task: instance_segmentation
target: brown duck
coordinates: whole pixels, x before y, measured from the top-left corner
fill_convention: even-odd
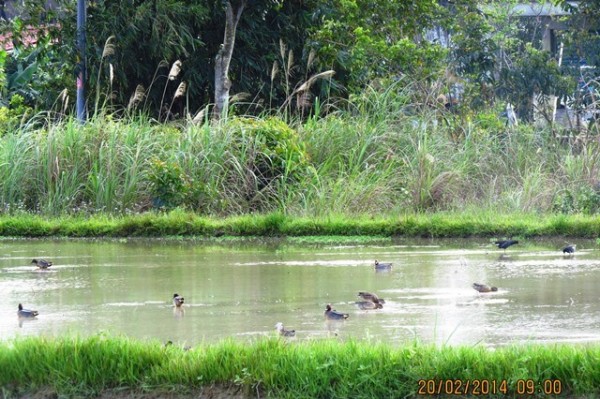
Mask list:
[[[474,283],[473,283],[472,287],[476,290],[481,293],[494,292],[498,291],[498,288],[494,286],[490,286],[486,284]]]
[[[364,301],[373,303],[374,304],[376,309],[380,309],[383,308],[383,303],[385,303],[385,301],[377,296],[376,294],[368,292],[358,292],[358,297],[362,298]]]

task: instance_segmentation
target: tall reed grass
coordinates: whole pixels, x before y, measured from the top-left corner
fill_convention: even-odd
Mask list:
[[[512,214],[518,212],[594,214],[600,210],[599,149],[596,139],[574,146],[564,144],[549,131],[529,125],[509,129],[494,116],[462,118],[407,102],[406,88],[395,90],[391,87],[380,93],[374,90],[325,116],[289,122],[299,140],[297,144],[283,143],[293,151],[283,155],[263,138],[245,132],[237,116],[200,125],[190,122],[157,124],[145,118],[119,119],[101,113],[82,127],[76,120],[47,121],[45,129],[30,124],[0,138],[0,199],[3,212],[26,211],[47,215],[108,213],[121,215],[177,206],[206,215],[236,215],[258,212],[279,212],[294,216],[361,215],[393,215],[417,212],[477,210]],[[288,154],[301,154],[306,161],[298,173],[298,162]],[[276,157],[282,157],[283,171],[276,168]],[[273,171],[264,170],[268,161]]]
[[[481,381],[496,382],[495,395],[488,394],[484,397],[596,397],[600,392],[600,347],[584,345],[516,345],[492,350],[482,347],[442,347],[411,343],[401,347],[392,347],[382,343],[366,341],[340,342],[336,340],[289,342],[274,338],[245,343],[227,340],[211,345],[204,344],[186,351],[175,345],[165,347],[161,343],[136,341],[129,339],[100,336],[88,338],[65,338],[61,339],[23,338],[0,343],[0,386],[5,397],[33,394],[37,391],[49,389],[59,395],[91,397],[109,389],[142,389],[149,391],[163,389],[192,389],[215,384],[237,386],[250,397],[307,398],[351,398],[418,397],[423,381],[435,381],[434,389],[438,389],[438,381],[459,381],[463,383]],[[547,395],[544,391],[549,388],[560,395]],[[507,391],[499,392],[502,382]],[[470,390],[460,396],[470,397]],[[531,384],[535,384],[535,390],[529,391]],[[555,384],[548,387],[547,380]]]

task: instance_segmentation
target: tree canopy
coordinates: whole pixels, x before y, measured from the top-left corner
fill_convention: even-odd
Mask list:
[[[511,13],[516,2],[457,0],[429,0],[413,2],[374,0],[247,0],[239,19],[228,75],[237,113],[262,113],[284,109],[305,114],[318,98],[343,98],[359,95],[369,86],[384,86],[406,81],[426,97],[449,90],[459,80],[469,108],[494,104],[498,100],[520,102],[537,93],[562,95],[573,87],[562,78],[569,72],[558,66],[554,54],[542,50],[540,36],[544,28]],[[227,4],[238,5],[241,1],[130,0],[117,2],[98,0],[88,4],[87,39],[89,60],[88,105],[93,112],[99,109],[142,111],[162,120],[192,116],[215,100],[215,61],[223,45]],[[74,97],[76,10],[72,1],[60,0],[52,10],[45,9],[45,0],[32,0],[27,3],[27,14],[3,24],[3,32],[12,32],[16,40],[15,51],[4,59],[2,102],[9,107],[14,94],[19,94],[23,99],[20,103],[39,110],[55,107],[60,95]],[[581,35],[563,35],[595,66],[600,8],[594,1],[580,1],[578,8],[560,0],[556,3],[572,10],[570,20]],[[25,46],[16,39],[25,34],[27,26],[44,26],[47,33],[35,48]],[[529,68],[519,60],[534,59],[536,68]],[[443,42],[435,32],[443,32],[451,40]],[[530,87],[521,82],[538,82]]]

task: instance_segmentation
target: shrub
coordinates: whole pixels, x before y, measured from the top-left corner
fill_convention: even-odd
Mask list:
[[[163,161],[159,159],[152,159],[149,177],[151,183],[152,195],[152,203],[155,208],[170,209],[182,205],[190,188],[190,183],[188,178],[182,170],[178,163],[171,161]]]
[[[294,182],[304,175],[308,164],[308,156],[304,145],[297,132],[280,119],[272,117],[262,120],[243,118],[236,119],[228,127],[233,129],[233,134],[237,139],[237,150],[244,153],[243,157],[246,161],[247,172],[251,173],[256,180],[256,187],[258,191],[272,186],[277,179],[285,183]]]

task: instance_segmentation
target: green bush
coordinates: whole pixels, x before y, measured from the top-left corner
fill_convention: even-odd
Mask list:
[[[247,161],[246,168],[256,177],[257,187],[259,191],[273,184],[275,180],[280,179],[284,182],[295,182],[304,174],[308,164],[308,156],[304,144],[300,139],[298,133],[279,118],[272,117],[262,120],[243,118],[236,119],[228,127],[232,129],[234,136],[238,138],[238,151],[245,152],[244,157]]]
[[[600,213],[600,189],[585,185],[574,190],[570,190],[566,189],[555,196],[552,207],[552,211],[564,214],[582,213],[589,215]]]
[[[151,163],[149,178],[151,184],[152,194],[152,203],[155,208],[164,209],[170,209],[182,205],[190,189],[190,183],[188,178],[182,170],[178,163],[171,161],[163,161],[159,159],[154,159]]]

